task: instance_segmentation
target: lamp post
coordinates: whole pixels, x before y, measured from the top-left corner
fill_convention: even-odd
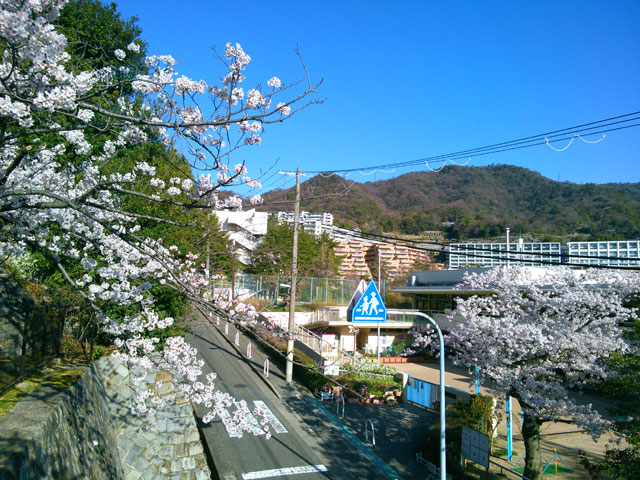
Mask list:
[[[444,340],[441,330],[437,323],[429,316],[421,312],[407,312],[400,310],[388,310],[387,314],[394,314],[413,315],[421,317],[427,320],[435,329],[438,335],[440,354],[440,413],[440,480],[446,480],[446,440],[445,417],[445,363]]]

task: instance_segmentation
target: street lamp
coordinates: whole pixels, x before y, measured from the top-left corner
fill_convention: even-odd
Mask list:
[[[445,363],[444,340],[441,330],[437,323],[429,316],[421,312],[408,312],[401,310],[387,310],[388,315],[389,314],[415,315],[426,319],[435,329],[438,335],[440,352],[440,438],[440,480],[446,480],[446,440],[445,417]]]

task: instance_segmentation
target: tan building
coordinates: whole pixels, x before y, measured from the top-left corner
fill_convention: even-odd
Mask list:
[[[365,260],[365,254],[367,250],[371,245],[370,243],[355,241],[337,242],[335,249],[335,255],[341,257],[341,263],[338,269],[339,276],[343,278],[372,278],[371,272]]]
[[[381,242],[372,243],[359,241],[351,241],[349,242],[339,242],[335,248],[336,255],[342,257],[341,264],[339,268],[339,275],[344,278],[374,278],[373,272],[377,272],[378,258],[379,254],[382,272],[382,276],[387,279],[393,279],[404,276],[418,264],[424,266],[432,263],[426,252],[405,246]]]

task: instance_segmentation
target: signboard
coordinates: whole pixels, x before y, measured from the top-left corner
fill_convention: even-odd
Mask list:
[[[367,288],[367,284],[364,280],[360,280],[360,281],[353,295],[348,304],[347,311],[347,318],[350,322],[352,319],[353,310]]]
[[[461,452],[462,456],[479,464],[489,469],[489,439],[488,435],[476,431],[468,427],[464,426],[462,428],[462,435]]]
[[[379,292],[374,282],[371,281],[362,295],[358,300],[353,309],[351,320],[353,322],[386,322],[386,309]]]
[[[323,371],[324,375],[333,376],[339,376],[339,365],[337,362],[333,361],[325,360],[324,363],[323,367]]]

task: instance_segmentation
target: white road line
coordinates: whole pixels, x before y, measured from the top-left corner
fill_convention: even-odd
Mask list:
[[[244,473],[242,475],[243,480],[252,480],[270,478],[282,476],[310,473],[327,472],[327,468],[323,465],[309,465],[311,466],[292,467],[259,471]]]
[[[237,403],[236,405],[243,413],[243,415],[246,419],[251,428],[253,435],[263,435],[266,433],[246,406],[243,408],[239,408]],[[231,424],[233,423],[231,415],[228,410],[223,408],[220,413],[220,417],[230,438],[241,438],[242,434],[232,429]]]
[[[257,400],[253,402],[256,407],[266,412],[265,416],[268,422],[272,426],[274,433],[289,433],[283,425],[263,401]]]
[[[243,414],[251,428],[252,433],[256,436],[266,434],[265,430],[263,429],[245,404],[238,409],[243,412]]]

